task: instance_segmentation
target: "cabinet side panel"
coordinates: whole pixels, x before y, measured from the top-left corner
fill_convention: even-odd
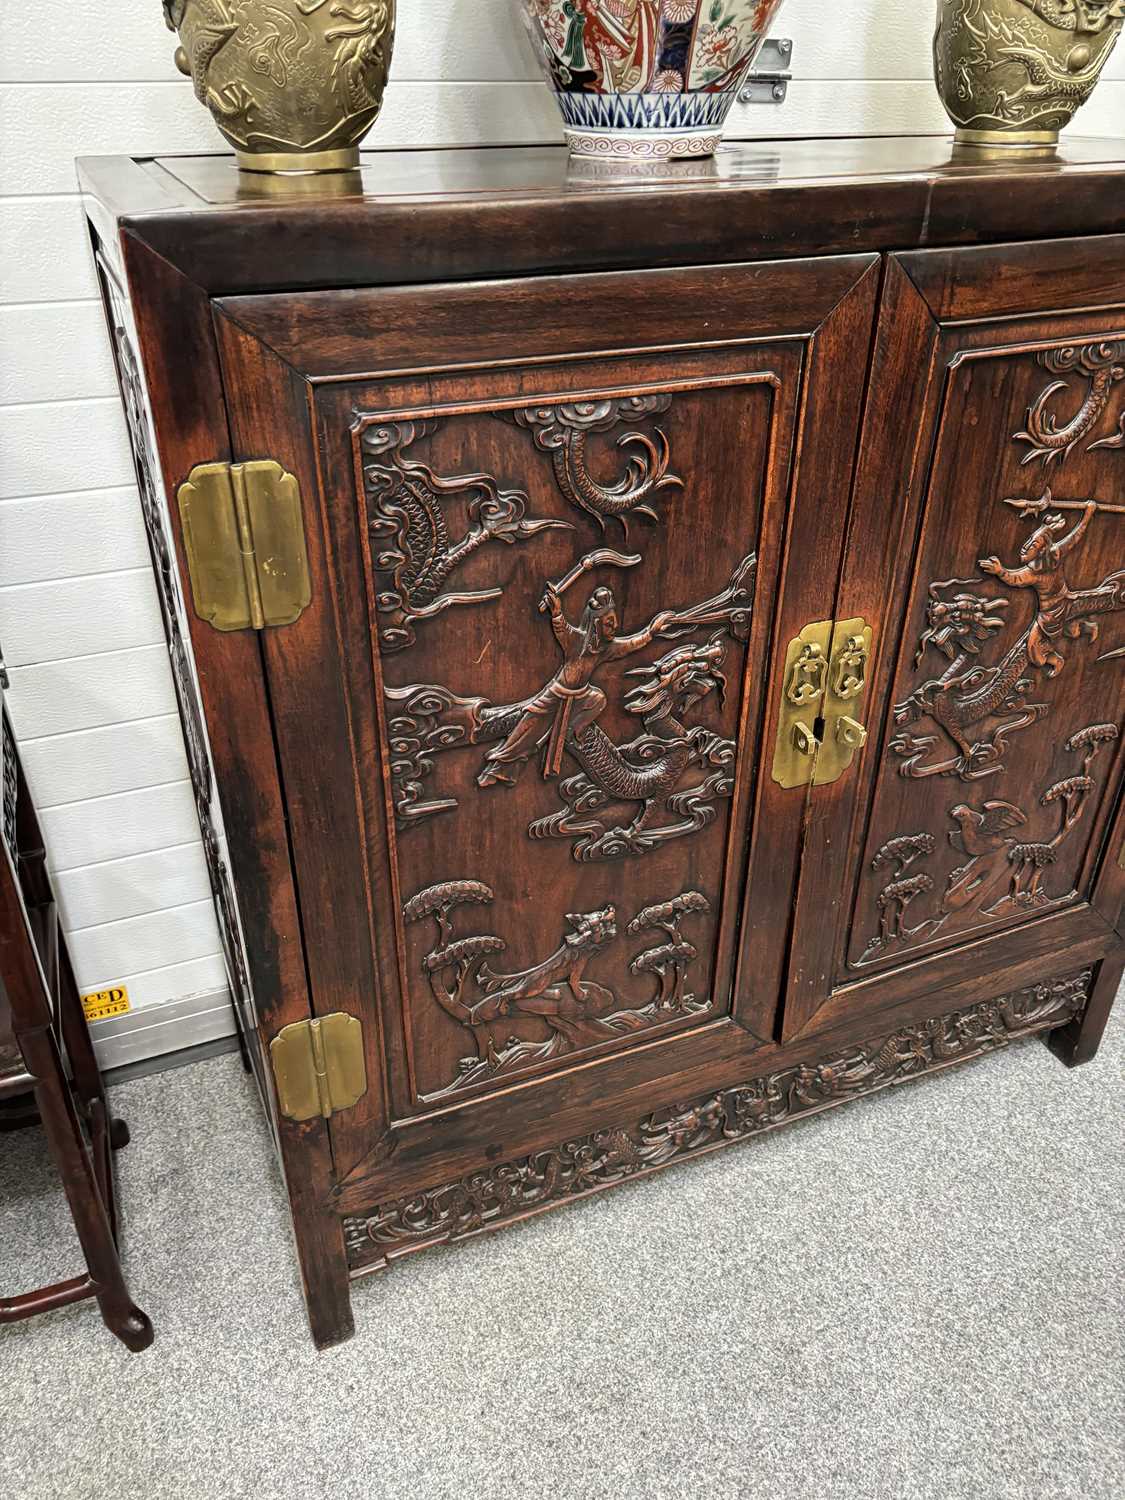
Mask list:
[[[103,264],[109,321],[120,377],[189,756],[189,765],[236,998],[254,1051],[259,1020],[265,1033],[308,1013],[283,811],[257,639],[252,631],[220,633],[198,618],[186,600],[184,562],[178,510],[167,501],[195,464],[229,458],[229,437],[206,297],[127,234],[122,243],[132,300],[128,304]],[[236,905],[222,845],[226,843],[238,890]],[[258,1076],[271,1109],[272,1092],[260,1067]]]
[[[228,866],[222,818],[217,798],[210,744],[200,701],[198,677],[188,635],[187,616],[177,571],[162,484],[155,460],[149,399],[138,352],[134,319],[121,284],[99,246],[95,260],[137,477],[141,507],[150,551],[175,694],[186,749],[190,781],[216,913],[230,993],[242,1043],[253,1068],[264,1103],[269,1109],[270,1097],[256,1035],[257,1022],[241,924]]]
[[[257,1024],[247,1034],[282,1158],[308,1312],[314,1337],[321,1346],[347,1337],[353,1329],[341,1224],[326,1206],[335,1180],[329,1128],[319,1117],[296,1124],[278,1112],[267,1043],[281,1026],[307,1018],[310,1010],[299,919],[288,846],[286,810],[280,783],[258,637],[253,630],[220,633],[190,610],[177,614],[179,630],[187,620],[206,734],[199,746],[209,745],[237,894],[237,907],[225,882],[229,941],[243,959],[252,989]],[[166,502],[196,464],[231,459],[226,402],[219,370],[209,298],[127,232],[121,244],[135,319],[140,367],[153,400],[152,415],[160,469],[149,463],[153,480],[163,477],[163,495],[141,480],[141,490],[160,510],[160,526],[153,525],[153,549],[158,571],[165,567],[157,537],[170,528],[182,591],[188,576],[178,509]],[[242,950],[237,922],[246,940]]]

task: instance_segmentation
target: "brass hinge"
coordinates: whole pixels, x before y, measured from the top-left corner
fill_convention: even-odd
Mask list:
[[[857,750],[865,744],[868,735],[860,717],[873,631],[861,617],[840,621],[819,621],[806,626],[788,645],[784,667],[772,777],[784,788],[828,784],[837,780],[850,766]]]
[[[366,1092],[367,1085],[362,1022],[347,1013],[332,1013],[321,1017],[294,1023],[282,1028],[269,1043],[279,1108],[284,1117],[298,1122],[320,1117],[327,1119],[339,1112],[353,1107]]]
[[[271,459],[241,463],[209,463],[196,466],[177,492],[194,605],[198,615],[222,632],[293,623],[312,600],[298,480]]]

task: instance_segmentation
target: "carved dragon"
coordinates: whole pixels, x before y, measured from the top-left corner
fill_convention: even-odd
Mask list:
[[[406,457],[404,451],[431,429],[431,423],[403,421],[376,424],[363,428],[360,443],[372,549],[371,562],[377,578],[375,605],[380,618],[379,639],[383,651],[404,649],[416,640],[415,625],[453,607],[499,598],[501,588],[446,592],[447,581],[476,551],[493,541],[511,545],[551,529],[575,529],[567,520],[525,518],[527,495],[521,490],[502,490],[489,475],[438,476],[425,463]],[[460,540],[452,541],[444,508],[453,499],[465,503],[469,526]]]
[[[204,24],[195,31],[189,52],[181,47],[177,55],[177,65],[191,77],[195,96],[219,118],[229,119],[248,114],[254,96],[240,81],[233,81],[216,90],[209,81],[210,68],[215,58],[237,33],[240,23],[233,15],[227,0],[164,0],[165,21],[171,31],[180,31],[187,8],[193,4],[204,17]]]
[[[532,823],[528,829],[533,838],[580,836],[573,849],[579,860],[605,859],[644,851],[705,826],[715,818],[714,800],[732,795],[735,745],[703,726],[686,727],[682,719],[714,690],[723,698],[727,682],[722,671],[726,648],[719,636],[706,641],[676,648],[650,665],[629,672],[643,678],[624,698],[626,711],[641,716],[646,734],[624,745],[615,745],[596,722],[574,733],[570,750],[588,774],[567,779],[559,787],[567,809]],[[608,828],[593,814],[611,801],[641,802],[640,810],[629,826]],[[677,794],[682,777],[691,765],[710,769],[702,783]],[[669,809],[676,817],[672,823],[659,821]]]
[[[950,665],[939,677],[925,682],[894,708],[895,724],[904,725],[929,717],[945,731],[961,753],[955,759],[919,766],[922,755],[938,742],[936,736],[897,735],[889,744],[894,753],[908,757],[901,769],[904,775],[919,776],[955,771],[965,779],[986,773],[1006,745],[1006,734],[1041,715],[1043,705],[1027,705],[1025,695],[1029,684],[1021,677],[1027,662],[1027,641],[1023,638],[1011,648],[998,668],[985,668],[972,662],[993,632],[1002,629],[1009,600],[962,592],[946,599],[943,591],[977,581],[955,579],[932,582],[927,603],[927,627],[921,637],[915,661],[920,666],[929,647],[948,657]],[[963,731],[1002,710],[1013,715],[991,737],[990,746],[970,740]]]
[[[1125,17],[1125,0],[1020,0],[1018,1],[1047,23],[1061,30],[1075,31],[1088,34],[1098,34],[1113,21]]]
[[[338,43],[333,68],[333,76],[342,95],[344,106],[350,113],[361,113],[380,100],[389,64],[388,41],[391,34],[391,16],[387,0],[336,0],[330,14],[341,18],[345,24],[325,32],[326,43]]]
[[[1021,105],[1046,98],[1054,107],[1061,100],[1074,100],[1075,110],[1083,104],[1094,90],[1106,61],[1116,42],[1116,35],[1110,35],[1101,49],[1095,53],[1089,48],[1084,49],[1089,59],[1084,65],[1072,68],[1059,66],[1047,51],[1019,40],[997,47],[997,56],[1003,60],[1019,63],[1027,73],[1028,81],[1010,93],[1002,90],[997,92],[997,113],[1005,115],[1013,104]],[[1073,60],[1080,51],[1075,47],[1070,55]]]
[[[1030,667],[1055,678],[1067,663],[1057,647],[1063,640],[1098,639],[1097,615],[1125,608],[1125,570],[1110,574],[1092,589],[1071,590],[1062,571],[1063,560],[1078,547],[1099,504],[1092,502],[1060,502],[1060,507],[1080,507],[1083,517],[1068,534],[1062,514],[1047,514],[1020,549],[1020,568],[1006,568],[996,557],[980,558],[979,566],[1009,587],[1033,589],[1037,600],[1037,616],[996,667],[969,664],[993,631],[1002,628],[1007,601],[965,592],[946,599],[941,591],[980,581],[952,579],[930,585],[926,628],[915,661],[920,665],[928,648],[936,649],[951,661],[942,676],[923,683],[893,709],[896,724],[905,725],[928,717],[944,730],[959,752],[954,758],[925,763],[924,756],[937,742],[936,736],[896,735],[889,747],[904,759],[901,774],[913,777],[952,773],[967,781],[997,772],[1010,735],[1044,716],[1048,706],[1026,701],[1032,682],[1022,674]],[[1010,501],[1027,518],[1039,518],[1053,501],[1049,489],[1039,499]],[[986,732],[968,733],[996,717],[1002,721]]]
[[[668,411],[672,396],[660,394],[580,401],[552,406],[535,406],[495,414],[532,432],[537,447],[550,455],[556,480],[563,495],[575,506],[591,515],[604,530],[606,517],[616,518],[627,533],[626,516],[632,512],[658,519],[649,501],[658,491],[671,487],[682,488],[683,480],[668,472],[671,451],[663,429],[656,428],[653,437],[640,430],[629,430],[617,440],[618,448],[638,450],[629,457],[624,474],[615,484],[600,484],[589,471],[587,449],[589,434],[608,432],[623,422]]]
[[[1074,416],[1062,426],[1048,404],[1058,392],[1068,389],[1068,382],[1061,378],[1046,386],[1028,410],[1025,428],[1015,434],[1015,439],[1031,445],[1021,462],[1027,464],[1039,459],[1048,467],[1057,459],[1064,459],[1078,443],[1095,429],[1109,401],[1113,387],[1125,377],[1125,343],[1118,340],[1042,351],[1037,359],[1045,369],[1060,375],[1078,372],[1087,376],[1087,392]],[[1117,439],[1109,438],[1089,445],[1091,449],[1118,446]]]

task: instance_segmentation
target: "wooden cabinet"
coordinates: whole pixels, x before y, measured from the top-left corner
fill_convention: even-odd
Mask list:
[[[1069,1062],[1093,1054],[1122,970],[1120,793],[1125,617],[1125,167],[1118,144],[1086,142],[1058,162],[964,167],[943,141],[789,144],[777,165],[734,147],[709,177],[589,182],[556,150],[372,155],[366,171],[272,194],[213,159],[85,163],[84,178],[238,1010],[287,1173],[314,1337],[326,1344],[350,1332],[349,1279],[426,1245],[474,1233],[1041,1030]]]

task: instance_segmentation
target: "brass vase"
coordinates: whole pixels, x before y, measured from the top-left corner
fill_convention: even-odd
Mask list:
[[[938,19],[934,42],[935,77],[943,106],[955,126],[957,141],[963,145],[1033,149],[1056,144],[1058,133],[1090,95],[1125,23],[1125,0],[938,0]]]
[[[176,65],[193,80],[195,96],[208,107],[221,133],[233,147],[241,168],[264,172],[344,170],[358,165],[357,143],[371,127],[381,107],[394,38],[394,0],[163,0],[166,24],[179,35]]]

